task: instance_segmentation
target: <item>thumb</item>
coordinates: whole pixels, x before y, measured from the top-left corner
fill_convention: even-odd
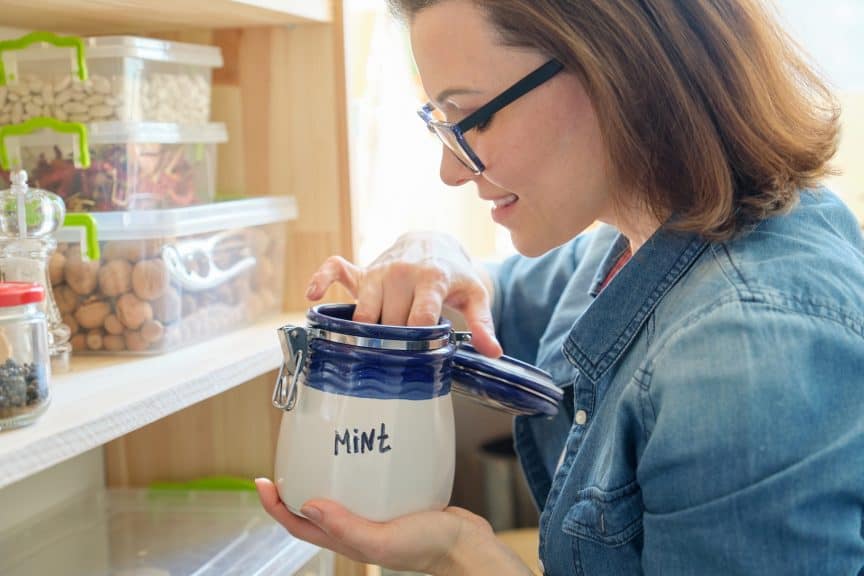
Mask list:
[[[481,353],[492,358],[496,358],[502,355],[503,350],[495,335],[494,324],[490,308],[485,300],[484,301],[466,305],[462,312],[464,318],[472,334],[471,344]]]

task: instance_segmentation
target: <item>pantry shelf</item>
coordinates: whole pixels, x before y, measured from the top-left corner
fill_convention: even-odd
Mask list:
[[[240,27],[273,26],[331,21],[333,9],[331,0],[185,0],[181,2],[174,0],[105,0],[98,2],[81,2],[77,0],[13,0],[3,2],[3,26],[84,34],[104,34],[109,30],[113,34],[157,32],[171,30]]]
[[[45,413],[34,424],[27,427],[0,432],[0,488],[64,461],[196,403],[226,391],[278,367],[282,357],[276,329],[287,323],[304,323],[302,314],[284,314],[214,339],[167,354],[140,357],[92,356],[73,357],[71,371],[53,376],[51,381],[52,401]]]

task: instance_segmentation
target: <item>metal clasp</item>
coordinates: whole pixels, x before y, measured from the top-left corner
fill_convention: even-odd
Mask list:
[[[459,345],[463,343],[470,343],[472,338],[472,333],[468,331],[462,331],[452,330],[450,334],[450,342],[458,348]]]
[[[283,361],[280,367],[272,402],[275,407],[286,411],[292,410],[296,404],[298,392],[298,379],[304,368],[308,347],[308,334],[305,328],[292,325],[285,325],[277,330],[283,354]],[[289,376],[292,377],[286,391],[285,383]]]

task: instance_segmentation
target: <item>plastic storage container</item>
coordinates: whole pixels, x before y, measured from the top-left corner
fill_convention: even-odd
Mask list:
[[[111,490],[83,494],[40,516],[0,533],[0,572],[5,576],[24,576],[56,574],[67,576],[186,576],[245,576],[253,574],[275,576],[327,576],[332,574],[332,555],[294,537],[266,515],[254,492],[207,492],[124,490]]]
[[[12,164],[27,171],[32,186],[48,190],[62,197],[69,212],[140,210],[180,207],[211,202],[215,194],[217,144],[227,141],[225,125],[217,123],[193,126],[164,123],[93,123],[76,133],[64,133],[49,129],[37,129],[48,120],[32,120],[25,130],[36,129],[31,134],[11,135],[17,127],[7,126],[3,132],[3,142]],[[82,133],[90,159],[89,168],[76,168],[76,155],[80,156]],[[4,184],[8,186],[8,174],[3,172]]]
[[[51,263],[53,292],[58,308],[71,329],[73,352],[124,353],[160,353],[222,334],[281,309],[285,224],[297,214],[293,197],[274,197],[241,200],[173,210],[93,213],[100,240],[101,259],[97,262],[82,261],[76,232],[63,228],[58,235],[59,245]]]
[[[0,43],[0,56],[3,60],[5,86],[0,86],[0,124],[18,123],[32,117],[43,116],[77,122],[107,121],[205,123],[210,120],[211,86],[211,70],[222,66],[222,56],[218,47],[206,46],[127,36],[112,36],[88,38],[59,37],[49,33],[38,32],[15,40]]]
[[[18,427],[31,423],[44,411],[49,402],[49,388],[50,366],[46,317],[42,309],[45,293],[44,287],[36,283],[2,282],[0,286],[0,430]]]

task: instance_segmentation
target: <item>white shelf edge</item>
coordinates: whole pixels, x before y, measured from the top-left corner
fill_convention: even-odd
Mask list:
[[[3,3],[3,26],[22,29],[48,30],[86,35],[99,35],[108,30],[116,34],[131,34],[188,29],[233,28],[291,25],[313,23],[330,23],[334,14],[333,0],[185,0],[180,3],[167,0],[102,0],[98,2],[83,2],[71,0],[8,0]]]
[[[189,406],[237,386],[278,367],[282,356],[276,333],[278,327],[287,323],[301,321],[301,316],[282,315],[210,340],[166,354],[140,357],[74,357],[70,373],[54,375],[50,384],[52,403],[35,423],[22,428],[0,432],[0,488],[4,487],[126,434]]]
[[[278,15],[291,15],[297,17],[319,22],[331,22],[333,13],[332,1],[322,2],[310,2],[307,0],[230,0],[235,4],[244,5],[268,11]]]

